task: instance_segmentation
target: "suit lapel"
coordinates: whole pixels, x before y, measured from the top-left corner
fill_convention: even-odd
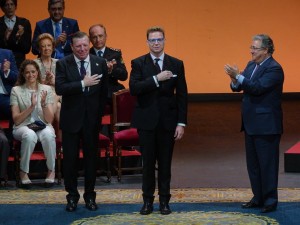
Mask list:
[[[4,17],[3,15],[0,19],[0,29],[3,30],[3,31],[7,29],[7,27],[4,21]]]
[[[62,33],[64,31],[68,34],[70,34],[69,29],[69,25],[68,21],[64,18],[62,20]]]
[[[78,69],[78,66],[75,60],[73,55],[71,55],[66,61],[67,64],[70,70],[70,73],[73,79],[76,80],[81,80],[81,76]]]
[[[260,77],[260,76],[264,71],[268,65],[271,61],[272,57],[271,57],[265,61],[262,65],[258,67],[256,71],[254,73],[251,79],[255,79],[259,77]],[[254,67],[255,69],[255,66]]]
[[[145,70],[149,72],[149,73],[146,74],[151,74],[152,77],[153,75],[157,74],[157,70],[151,57],[150,53],[148,53],[145,57]]]
[[[46,26],[45,30],[50,31],[52,32],[50,33],[54,38],[54,33],[51,19],[49,18],[48,18],[45,23],[45,28]]]
[[[174,72],[175,72],[171,62],[171,58],[166,54],[165,53],[163,64],[163,72],[164,70],[168,70]]]
[[[95,74],[99,72],[100,64],[96,62],[96,61],[90,54],[90,61],[91,71],[91,75]]]

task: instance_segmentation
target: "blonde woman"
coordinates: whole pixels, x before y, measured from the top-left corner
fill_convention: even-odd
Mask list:
[[[61,104],[61,96],[57,96],[55,92],[54,86],[55,84],[55,75],[56,65],[57,59],[52,58],[51,55],[52,55],[55,48],[55,41],[52,35],[48,33],[44,33],[40,35],[39,34],[37,41],[37,45],[39,49],[40,55],[40,57],[36,59],[35,60],[39,66],[41,73],[40,72],[41,82],[44,84],[50,85],[52,88],[54,100],[54,103],[53,107],[55,118],[55,125],[59,124],[59,120]],[[58,131],[58,126],[57,129],[57,135],[59,140],[61,140],[61,131]]]

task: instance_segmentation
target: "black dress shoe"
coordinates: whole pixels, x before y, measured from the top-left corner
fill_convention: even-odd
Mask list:
[[[159,208],[161,214],[163,215],[167,215],[171,213],[172,211],[170,209],[169,204],[165,202],[161,202]]]
[[[32,184],[30,183],[26,184],[22,184],[21,182],[20,187],[20,188],[28,190],[32,188]]]
[[[143,215],[147,215],[153,212],[153,203],[149,202],[144,202],[144,203],[140,211],[140,214]]]
[[[261,205],[252,201],[250,201],[241,205],[242,208],[257,208],[261,206]]]
[[[261,213],[266,213],[274,211],[276,211],[277,207],[277,203],[275,203],[273,204],[264,206],[261,211]]]
[[[66,207],[66,211],[71,212],[75,211],[77,207],[77,201],[71,199],[69,200],[68,201]]]
[[[99,208],[98,207],[96,203],[95,200],[91,199],[90,199],[86,201],[85,204],[86,208],[91,211],[95,211]]]

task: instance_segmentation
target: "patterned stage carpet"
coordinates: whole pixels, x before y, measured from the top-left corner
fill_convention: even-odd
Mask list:
[[[171,207],[174,212],[168,216],[163,216],[159,214],[157,201],[156,199],[154,212],[147,216],[141,216],[138,212],[142,202],[141,189],[97,189],[97,199],[100,209],[95,212],[90,212],[84,208],[84,203],[82,198],[83,190],[80,190],[81,197],[77,211],[73,213],[68,213],[64,211],[64,206],[66,202],[65,198],[66,192],[62,189],[37,189],[27,190],[6,188],[0,190],[0,215],[4,220],[0,221],[0,224],[41,224],[54,224],[51,218],[60,218],[60,220],[56,220],[55,224],[89,225],[94,224],[117,225],[133,225],[137,224],[156,225],[162,224],[179,225],[191,224],[198,225],[216,225],[220,224],[243,225],[285,225],[300,224],[297,217],[300,210],[300,189],[296,188],[292,189],[288,188],[279,189],[279,193],[280,205],[278,210],[269,214],[261,214],[259,209],[244,210],[240,208],[240,203],[247,201],[252,197],[251,190],[246,188],[230,189],[225,189],[221,188],[217,189],[206,188],[186,189],[172,189]],[[15,221],[8,222],[7,218],[12,218],[4,212],[5,209],[11,213],[11,210],[19,210],[18,216],[21,218],[27,217],[27,221],[16,218]],[[45,218],[45,216],[51,214],[52,217],[46,221],[42,219],[36,223],[36,218]],[[32,217],[31,222],[28,217]]]
[[[250,189],[246,188],[234,188],[230,189],[226,188],[193,188],[189,189],[172,189],[171,192],[172,196],[171,203],[197,203],[220,202],[245,202],[252,198],[252,193]],[[4,189],[0,190],[0,204],[42,204],[46,202],[49,204],[65,204],[65,197],[66,193],[63,188],[59,190],[55,189],[23,190],[24,189],[13,189],[15,190]],[[103,203],[119,204],[136,203],[142,203],[141,189],[96,189],[97,193],[97,199]],[[279,198],[280,202],[300,202],[300,188],[281,188],[279,191]],[[81,197],[83,194],[82,188],[80,191]],[[82,197],[79,203],[84,203]]]

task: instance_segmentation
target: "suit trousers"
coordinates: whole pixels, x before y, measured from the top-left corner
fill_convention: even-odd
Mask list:
[[[84,161],[84,177],[85,179],[84,184],[85,188],[84,193],[84,199],[91,199],[95,200],[96,196],[96,192],[94,191],[96,178],[96,172],[98,141],[98,135],[99,131],[83,127],[78,133],[72,133],[62,130],[62,138],[63,152],[64,158],[63,163],[64,179],[65,189],[68,193],[66,197],[68,199],[73,199],[77,201],[80,197],[77,187],[78,185],[77,181],[78,171],[78,162],[80,145],[82,146]]]
[[[158,171],[158,188],[159,200],[168,202],[171,196],[170,192],[171,170],[171,165],[173,152],[174,142],[174,131],[166,130],[161,127],[158,127],[154,130],[145,130],[139,129],[138,131],[140,142],[140,147],[142,155],[143,165],[143,171],[142,188],[144,201],[148,200],[153,201],[156,183],[155,176],[155,166],[157,161]]]
[[[36,132],[26,126],[23,126],[19,128],[13,129],[13,137],[17,140],[21,141],[21,148],[20,155],[21,153],[20,168],[24,173],[29,173],[29,166],[30,158],[34,150],[37,141],[41,142],[46,159],[46,163],[48,170],[56,171],[55,170],[56,147],[55,132],[52,126],[47,125],[44,129]]]
[[[10,149],[8,140],[3,130],[0,130],[0,178],[6,178],[7,174],[7,166]]]
[[[0,94],[0,119],[11,119],[12,117],[11,109],[10,104],[10,95],[2,94]]]
[[[279,147],[281,135],[280,134],[272,135],[248,135],[245,131],[245,138],[246,156],[247,168],[253,194],[254,194],[253,201],[259,204],[269,205],[273,204],[277,204],[278,200],[278,181],[279,159]]]

